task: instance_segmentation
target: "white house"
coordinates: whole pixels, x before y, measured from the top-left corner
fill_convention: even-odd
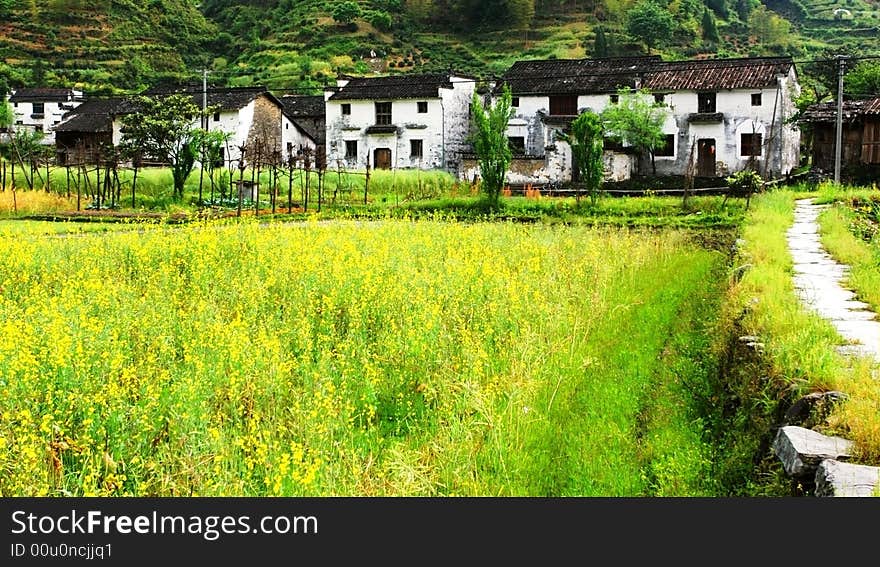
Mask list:
[[[201,85],[174,89],[155,89],[144,92],[145,96],[160,96],[178,93],[190,95],[197,106],[215,107],[215,111],[202,123],[202,127],[212,131],[221,131],[230,134],[230,139],[224,150],[224,159],[228,162],[240,162],[243,148],[245,162],[250,163],[257,159],[265,162],[272,159],[285,160],[285,121],[282,103],[264,87],[236,87],[226,88],[210,87],[204,90]],[[114,143],[118,144],[122,133],[116,125],[114,135]],[[199,126],[197,121],[193,126]]]
[[[275,159],[282,161],[287,160],[287,143],[304,143],[308,138],[307,134],[283,114],[281,101],[263,87],[219,88],[209,87],[204,94],[201,85],[174,89],[157,89],[146,91],[145,96],[159,97],[179,93],[191,96],[194,103],[200,107],[204,105],[217,109],[200,124],[198,118],[193,124],[194,128],[200,126],[212,131],[221,131],[230,134],[230,138],[223,150],[223,157],[227,164],[236,167],[241,160],[243,147],[245,151],[245,162],[249,164],[256,159],[266,162]],[[78,145],[96,149],[101,144],[119,145],[123,137],[121,116],[137,111],[132,99],[96,99],[68,113],[55,128],[58,134],[58,153],[73,155]]]
[[[365,169],[368,165],[376,169],[410,168],[455,170],[467,145],[470,105],[475,86],[475,79],[449,74],[428,74],[363,78],[339,77],[336,87],[325,91],[327,168]]]
[[[751,165],[768,177],[784,176],[799,163],[799,130],[787,120],[795,113],[793,100],[800,91],[793,62],[789,57],[702,60],[663,62],[659,57],[644,57],[568,60],[523,61],[515,63],[501,79],[496,92],[506,83],[511,87],[515,111],[507,132],[516,155],[507,179],[512,183],[538,183],[578,181],[573,174],[571,148],[558,137],[580,113],[588,110],[599,113],[609,105],[617,102],[620,89],[647,89],[666,114],[663,130],[666,136],[666,144],[654,151],[657,175],[684,175],[691,165],[699,177],[722,177]],[[638,155],[628,148],[606,143],[606,180],[625,180],[635,172],[651,173],[650,157]],[[475,161],[469,160],[459,174],[470,178],[477,173]]]
[[[315,168],[318,146],[323,152],[325,136],[325,118],[324,95],[310,96],[285,95],[280,97],[283,108],[283,146],[287,158],[292,157],[301,167],[305,159],[309,160],[311,168]]]
[[[21,88],[12,90],[8,99],[14,110],[16,128],[25,128],[45,133],[41,143],[52,146],[55,142],[53,127],[61,122],[63,115],[76,107],[84,101],[83,93],[77,90],[60,88]]]

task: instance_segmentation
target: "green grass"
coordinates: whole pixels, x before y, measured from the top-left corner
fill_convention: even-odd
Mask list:
[[[800,395],[815,391],[842,390],[852,397],[819,429],[830,434],[840,434],[856,442],[856,450],[863,462],[874,463],[880,459],[880,424],[876,410],[880,397],[873,361],[863,358],[849,358],[839,354],[836,347],[845,343],[829,322],[801,305],[792,288],[791,260],[784,234],[792,222],[795,197],[814,196],[819,202],[828,200],[833,189],[826,186],[816,191],[799,191],[777,190],[757,197],[742,231],[743,243],[737,261],[747,267],[741,280],[732,287],[727,305],[730,310],[729,319],[740,321],[743,334],[758,335],[766,346],[765,356],[769,366],[765,380],[747,395],[754,399],[766,399],[771,412],[775,412],[779,403],[791,403]],[[845,237],[837,211],[823,215],[823,242],[843,258],[854,260],[860,255],[853,240]]]

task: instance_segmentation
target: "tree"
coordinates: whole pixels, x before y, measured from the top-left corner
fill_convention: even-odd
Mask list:
[[[609,46],[603,26],[599,26],[595,32],[593,56],[597,58],[609,56]]]
[[[654,101],[652,95],[646,89],[634,92],[629,89],[622,89],[618,94],[619,98],[618,102],[607,107],[601,112],[601,118],[606,131],[610,137],[625,145],[632,146],[642,154],[648,153],[651,158],[652,172],[656,175],[655,150],[665,142],[663,127],[666,117],[664,110],[665,105]]]
[[[174,198],[182,198],[185,180],[193,169],[197,155],[196,130],[192,124],[203,116],[200,107],[195,104],[190,96],[179,94],[174,94],[155,98],[141,96],[135,98],[134,102],[139,111],[122,117],[123,141],[142,149],[142,154],[170,164],[174,181]]]
[[[708,9],[704,9],[702,19],[702,36],[705,41],[712,43],[718,43],[719,39],[719,35],[714,18]]]
[[[334,20],[340,24],[347,25],[353,23],[356,18],[360,17],[362,13],[359,4],[350,0],[346,0],[335,5],[331,14]]]
[[[477,93],[473,94],[472,109],[475,131],[471,136],[481,175],[481,189],[487,202],[491,208],[498,209],[499,199],[512,158],[512,151],[506,134],[509,121],[513,114],[511,91],[509,85],[504,85],[502,93],[493,106],[485,109]]]
[[[591,205],[595,206],[598,193],[604,179],[603,144],[603,128],[600,116],[592,112],[588,111],[581,114],[571,123],[571,134],[564,134],[559,138],[568,143],[572,148],[573,167],[577,168],[578,177],[582,185],[586,187],[591,201]]]
[[[5,92],[0,97],[1,102],[0,103],[0,132],[6,132],[14,123],[15,117],[13,109],[9,102],[5,98]]]
[[[673,18],[668,11],[653,0],[641,0],[636,6],[629,11],[626,17],[625,29],[627,34],[637,41],[641,41],[646,47],[649,55],[654,47],[663,45],[672,38],[675,22]]]
[[[776,48],[783,48],[788,46],[791,41],[791,23],[770,11],[763,5],[759,5],[751,11],[748,21],[750,33],[756,37],[761,45],[768,51],[775,53]]]
[[[872,60],[865,60],[860,62],[850,71],[846,73],[844,80],[845,90],[848,95],[852,97],[861,97],[876,96],[880,95],[880,61]]]
[[[722,18],[726,20],[730,16],[727,0],[706,0],[706,4],[717,16]]]
[[[214,196],[214,192],[216,185],[214,174],[216,168],[223,166],[223,150],[232,138],[232,133],[215,130],[208,131],[200,129],[196,131],[195,139],[195,143],[198,148],[202,169],[208,173],[209,180],[211,184],[211,203],[213,204]],[[202,203],[202,189],[200,180],[199,198],[199,202]]]

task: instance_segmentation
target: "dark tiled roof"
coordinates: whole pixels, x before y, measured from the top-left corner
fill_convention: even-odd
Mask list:
[[[234,110],[242,108],[261,95],[265,95],[280,106],[280,101],[276,98],[264,87],[241,87],[227,88],[207,87],[207,106],[219,106],[220,110]],[[193,86],[169,87],[149,89],[141,94],[148,96],[160,96],[180,93],[190,95],[197,106],[201,107],[203,98],[203,91],[201,86]]]
[[[325,112],[325,101],[323,95],[317,96],[309,96],[285,95],[280,98],[285,112],[291,118],[303,116],[309,117],[324,116]]]
[[[397,75],[381,77],[353,77],[343,88],[333,87],[338,90],[328,100],[366,100],[383,99],[387,100],[437,98],[440,96],[439,89],[444,88],[452,88],[451,78],[449,74],[425,74],[421,75]]]
[[[280,98],[284,114],[301,130],[314,141],[319,144],[323,144],[325,136],[324,126],[325,122],[325,101],[323,95],[315,96],[284,95]]]
[[[18,88],[10,97],[10,102],[66,102],[72,100],[81,100],[81,95],[74,98],[74,91],[71,89],[57,88]]]
[[[880,116],[880,97],[876,97],[871,99],[844,101],[842,107],[842,120],[845,122],[852,122],[857,120],[863,116]],[[837,103],[833,101],[831,102],[822,103],[812,105],[805,110],[800,119],[802,122],[835,122],[837,115]]]
[[[660,62],[659,56],[612,58],[568,60],[545,60],[519,61],[513,64],[502,77],[498,85],[509,84],[513,95],[581,94],[614,92],[623,87],[635,88],[637,78],[654,63]]]
[[[793,65],[790,57],[751,58],[743,59],[713,59],[663,62],[658,56],[568,60],[521,61],[514,64],[503,76],[500,84],[510,83],[513,95],[586,94],[612,93],[621,88],[646,88],[652,90],[695,90],[757,88],[775,85],[777,76],[787,74]]]
[[[791,57],[766,57],[764,58],[719,59],[661,62],[652,65],[643,78],[642,87],[652,90],[707,90],[757,88],[775,86],[777,76],[788,74],[793,65]]]
[[[91,99],[87,100],[71,111],[65,114],[62,121],[53,127],[54,132],[112,132],[113,117],[134,111],[131,103],[122,98],[104,98],[102,99]]]

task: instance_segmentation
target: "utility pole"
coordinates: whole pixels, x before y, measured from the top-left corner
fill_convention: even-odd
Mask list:
[[[835,156],[834,183],[839,185],[841,170],[842,146],[842,121],[843,99],[843,85],[847,56],[839,55],[836,58],[838,62],[838,82],[837,105],[836,128]]]
[[[208,70],[203,68],[203,74],[202,107],[202,128],[207,131],[209,122],[207,117],[205,113],[207,105],[207,78]]]

